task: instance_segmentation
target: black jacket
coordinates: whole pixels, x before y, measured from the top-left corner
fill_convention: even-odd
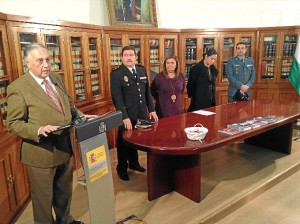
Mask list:
[[[138,118],[143,119],[147,119],[147,107],[150,112],[155,112],[154,107],[148,81],[148,79],[145,68],[140,65],[136,65],[136,71],[137,75],[136,80],[128,68],[122,64],[120,67],[112,71],[110,76],[110,80],[111,94],[114,105],[116,109],[122,111],[123,119],[130,118],[132,123],[136,123]]]
[[[209,78],[208,67],[205,66],[203,60],[201,60],[201,61],[191,68],[188,80],[187,89],[188,97],[191,98],[191,102],[189,107],[188,110],[189,112],[206,108],[217,105],[216,104],[216,91],[215,84],[218,73],[218,72],[217,68],[213,65],[210,66],[210,69],[212,78],[210,80]],[[211,87],[212,89],[209,88]]]

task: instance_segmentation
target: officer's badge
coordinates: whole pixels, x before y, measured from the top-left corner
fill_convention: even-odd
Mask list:
[[[128,77],[126,76],[124,76],[124,81],[127,82],[128,82]]]

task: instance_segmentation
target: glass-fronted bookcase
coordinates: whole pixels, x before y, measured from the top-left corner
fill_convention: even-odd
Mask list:
[[[11,71],[10,61],[7,41],[6,36],[6,31],[4,25],[0,24],[0,110],[1,108],[0,115],[0,133],[5,130],[6,130],[5,122],[7,113],[7,99],[6,101],[7,93],[7,87],[12,80],[11,74],[12,70]]]
[[[297,35],[293,32],[262,32],[260,36],[260,46],[258,74],[258,78],[259,82],[282,82],[288,78],[293,58],[296,49],[297,39]]]

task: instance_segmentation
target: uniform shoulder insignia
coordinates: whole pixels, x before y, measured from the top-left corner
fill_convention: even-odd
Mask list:
[[[120,67],[121,66],[113,68],[112,67],[112,71],[115,71],[119,69]]]

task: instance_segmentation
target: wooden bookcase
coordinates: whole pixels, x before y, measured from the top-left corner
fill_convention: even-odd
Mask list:
[[[258,56],[256,69],[257,75],[257,81],[255,87],[255,99],[264,99],[271,100],[275,99],[286,100],[298,100],[298,97],[294,89],[288,80],[288,76],[296,47],[297,39],[297,35],[295,27],[280,27],[276,29],[272,28],[258,30],[259,33]]]
[[[255,52],[256,32],[252,30],[244,29],[217,29],[212,30],[182,30],[180,40],[181,44],[180,45],[181,53],[180,53],[182,72],[184,72],[188,79],[189,72],[192,66],[193,66],[201,60],[202,60],[203,56],[207,49],[212,48],[216,49],[218,53],[217,61],[215,62],[215,66],[219,69],[219,73],[216,84],[217,96],[217,105],[224,104],[228,102],[227,91],[228,85],[228,81],[225,68],[227,63],[228,59],[236,55],[236,44],[242,41],[246,43],[248,48],[247,55],[251,57],[255,57]],[[190,100],[185,93],[183,106],[185,112],[189,106]]]
[[[67,47],[68,69],[70,71],[67,77],[70,88],[71,95],[74,97],[74,101],[79,107],[82,105],[90,105],[105,99],[104,80],[103,73],[101,45],[101,34],[96,32],[86,31],[79,32],[71,31],[66,31],[67,41]]]
[[[180,39],[180,50],[181,54],[179,56],[180,60],[181,70],[185,75],[187,82],[189,75],[190,69],[197,63],[202,60],[204,53],[209,49],[213,48],[218,51],[219,47],[219,43],[218,34],[214,32],[197,31],[191,30],[187,30],[181,34]],[[190,104],[190,98],[187,97],[187,93],[185,93],[183,99],[183,108],[186,112]],[[218,63],[219,59],[218,58],[215,64],[218,68],[219,67]]]
[[[8,46],[7,40],[6,29],[3,21],[0,20],[0,110],[1,108],[0,115],[0,133],[1,133],[6,130],[5,123],[6,116],[7,110],[7,103],[6,98],[7,94],[6,90],[8,85],[11,81],[12,79],[11,75],[12,73],[11,69],[11,65]]]
[[[178,38],[177,34],[166,34],[168,33],[160,34],[162,33],[158,34],[146,35],[146,41],[145,39],[146,47],[146,59],[145,64],[147,71],[147,73],[151,82],[155,78],[156,74],[162,71],[163,62],[165,58],[166,57],[170,55],[178,55]]]
[[[1,19],[3,15],[0,13],[0,104],[1,109],[0,118],[0,134],[1,136],[0,145],[0,198],[1,204],[0,223],[10,223],[13,218],[22,208],[29,198],[29,188],[27,176],[25,170],[25,166],[20,161],[20,139],[16,136],[8,133],[5,123],[7,107],[7,103],[6,99],[7,93],[7,85],[13,80],[11,64],[11,57],[8,44],[6,22]]]

